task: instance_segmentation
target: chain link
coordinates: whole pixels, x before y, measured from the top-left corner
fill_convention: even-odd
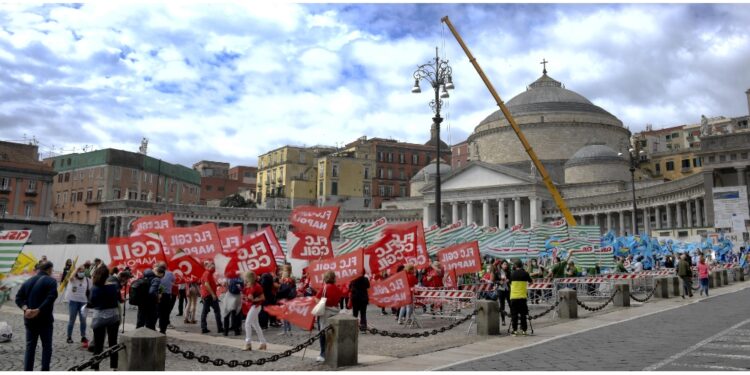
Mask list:
[[[597,311],[601,310],[604,308],[614,300],[615,296],[619,293],[619,289],[616,289],[615,291],[609,299],[603,304],[597,307],[592,307],[585,305],[582,301],[576,300],[576,304],[580,306],[586,310],[594,312]]]
[[[386,330],[382,330],[375,328],[368,328],[367,331],[372,334],[379,335],[386,337],[397,338],[410,338],[427,337],[431,335],[436,335],[452,329],[463,323],[467,321],[477,314],[477,310],[476,309],[464,317],[447,326],[445,326],[428,331],[409,333],[391,332]]]
[[[540,318],[545,315],[549,313],[558,307],[561,301],[562,300],[557,300],[554,305],[551,306],[546,310],[536,315],[528,315],[527,318],[531,320],[534,320]]]
[[[181,354],[186,359],[190,360],[194,359],[203,364],[211,363],[213,365],[218,367],[223,366],[227,366],[233,368],[240,366],[246,367],[250,367],[254,365],[261,366],[285,358],[310,346],[324,334],[333,329],[330,325],[308,339],[292,348],[280,353],[274,354],[268,357],[255,360],[246,360],[241,362],[237,360],[233,360],[227,361],[220,358],[212,359],[205,355],[197,356],[194,352],[187,350],[182,350],[177,344],[168,344],[166,349],[175,354]]]
[[[637,297],[636,297],[632,294],[630,294],[630,298],[638,302],[644,303],[646,302],[654,296],[656,288],[655,290],[655,288],[651,290],[645,298],[641,299]]]
[[[102,353],[95,355],[86,361],[74,366],[70,367],[67,371],[82,371],[100,363],[104,360],[118,352],[125,349],[125,344],[121,343],[114,346],[112,346],[103,351]]]

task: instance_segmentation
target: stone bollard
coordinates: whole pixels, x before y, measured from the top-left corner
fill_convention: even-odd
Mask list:
[[[618,284],[614,286],[617,293],[614,298],[613,302],[614,306],[621,307],[630,307],[630,299],[629,284]]]
[[[669,276],[668,279],[670,280],[669,283],[671,286],[671,294],[672,296],[677,297],[681,296],[682,291],[681,280],[678,276]]]
[[[165,371],[166,352],[167,336],[158,332],[144,327],[132,331],[127,332],[121,335],[121,343],[125,344],[125,349],[120,352],[118,360],[118,371]]]
[[[709,289],[714,289],[716,286],[715,280],[715,276],[713,272],[709,272],[708,283]],[[698,277],[698,283],[700,282]]]
[[[477,302],[476,329],[477,335],[481,336],[496,335],[500,334],[499,317],[499,306],[497,301],[485,300],[480,300]]]
[[[576,302],[577,302],[577,293],[575,290],[566,288],[558,291],[558,298],[560,298],[560,302],[558,308],[558,314],[561,319],[575,319],[578,317],[577,310],[578,306]]]
[[[670,297],[669,290],[669,279],[665,277],[659,277],[655,279],[655,286],[654,296],[657,298],[667,299]]]
[[[325,363],[329,366],[334,368],[357,365],[358,361],[358,319],[350,315],[340,314],[328,319],[328,321],[333,329],[326,337]]]
[[[721,272],[719,271],[710,271],[709,276],[709,287],[712,288],[718,288],[722,286],[723,285],[721,279]]]
[[[743,282],[745,281],[744,277],[744,273],[742,268],[740,267],[735,267],[734,270],[734,278],[735,282]]]
[[[726,286],[730,284],[729,283],[728,270],[724,269],[723,268],[720,272],[721,276],[722,285]]]

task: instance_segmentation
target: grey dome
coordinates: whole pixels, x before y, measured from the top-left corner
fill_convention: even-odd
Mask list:
[[[415,174],[410,181],[413,182],[421,181],[425,181],[425,174],[429,174],[428,175],[431,180],[435,174],[437,169],[434,160]],[[441,181],[443,176],[444,176],[451,172],[452,170],[451,166],[443,161],[441,161],[440,165]]]
[[[580,149],[565,163],[565,167],[588,164],[607,163],[615,162],[620,163],[625,163],[626,161],[623,157],[619,156],[618,153],[611,148],[603,144],[591,144],[593,145],[588,145]]]
[[[565,89],[560,82],[550,77],[545,73],[538,79],[529,86],[527,90],[508,101],[506,105],[513,116],[518,116],[539,113],[562,112],[579,112],[600,114],[616,119],[614,116],[605,110],[593,104],[587,99],[581,95],[570,90]],[[502,112],[497,110],[480,122],[479,126],[504,119]]]

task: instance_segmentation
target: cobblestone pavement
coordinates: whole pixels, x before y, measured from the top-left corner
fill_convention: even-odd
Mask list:
[[[694,370],[750,370],[750,321],[745,313],[750,305],[750,289],[745,289],[737,292],[710,298],[670,310],[550,341],[541,344],[451,366],[444,370],[476,371],[500,370],[513,371],[529,370],[540,371],[562,370],[589,371],[595,370],[616,371],[663,370],[677,371]]]

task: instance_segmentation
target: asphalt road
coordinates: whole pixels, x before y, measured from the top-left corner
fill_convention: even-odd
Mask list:
[[[700,302],[659,313],[576,334],[530,347],[457,364],[443,370],[470,371],[553,371],[629,371],[652,370],[662,371],[711,370],[750,370],[750,288],[738,292],[710,298],[703,298]],[[701,298],[696,294],[694,298]]]

